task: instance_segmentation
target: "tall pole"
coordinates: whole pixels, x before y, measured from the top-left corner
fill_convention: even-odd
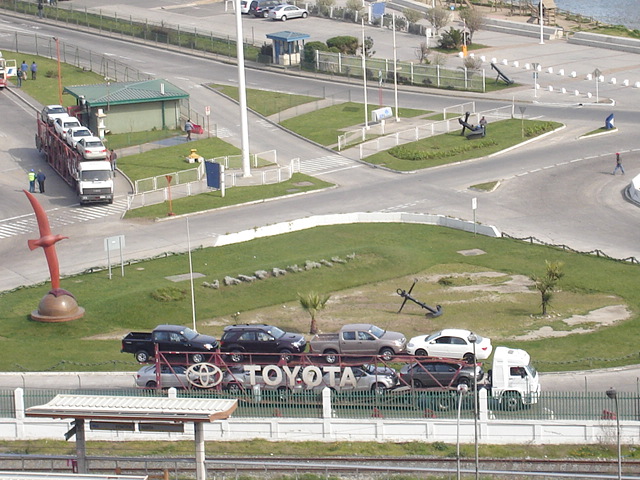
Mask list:
[[[461,408],[462,396],[466,393],[468,389],[467,385],[463,384],[459,384],[457,388],[458,396],[458,411],[457,415],[456,438],[456,442],[457,476],[457,480],[460,480],[461,476],[460,459],[460,433],[459,435],[460,426]]]
[[[474,404],[474,439],[475,461],[475,479],[479,480],[479,460],[478,437],[478,402],[477,379],[476,368],[477,370],[476,344],[477,337],[472,331],[467,339],[473,344],[473,382]]]
[[[249,149],[248,124],[245,70],[243,33],[240,0],[236,0],[235,6],[236,26],[236,38],[237,54],[238,70],[239,100],[241,123],[241,135],[242,165],[243,177],[251,177]]]
[[[541,45],[544,44],[544,40],[543,21],[544,23],[543,16],[543,2],[544,1],[540,0],[539,6],[540,12],[539,10],[540,26],[540,42],[539,42]]]
[[[617,431],[617,445],[618,465],[618,469],[617,476],[618,480],[622,480],[622,466],[621,443],[621,436],[619,414],[617,392],[615,388],[611,387],[610,389],[606,391],[606,394],[609,398],[614,400],[615,412]]]
[[[361,20],[362,24],[362,65],[363,75],[364,97],[365,124],[365,128],[369,130],[368,119],[368,109],[367,86],[366,71],[365,48],[365,40],[364,19]]]
[[[393,13],[392,21],[393,29],[393,57],[394,79],[394,92],[395,110],[396,122],[399,122],[399,116],[398,107],[399,109],[398,100],[398,96],[397,73],[397,62],[396,39],[395,17],[395,13]]]
[[[197,331],[196,326],[196,320],[195,297],[194,288],[192,260],[190,244],[190,236],[189,219],[187,216],[186,220],[187,238],[188,253],[189,267],[190,276],[191,298],[192,313],[193,329],[195,331]]]
[[[57,65],[58,75],[58,90],[59,104],[62,105],[62,87],[61,68],[60,51],[59,42],[59,38],[55,37],[54,36],[54,40],[56,44]]]

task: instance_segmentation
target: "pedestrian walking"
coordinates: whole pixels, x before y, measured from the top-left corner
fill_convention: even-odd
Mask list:
[[[117,160],[118,156],[116,152],[112,149],[110,149],[110,155],[112,170],[114,173],[114,177],[115,175],[115,174],[117,166]]]
[[[16,74],[17,82],[17,86],[20,87],[22,86],[22,71],[19,69],[17,69]]]
[[[187,134],[187,141],[190,141],[191,139],[191,135],[193,128],[193,123],[188,119],[185,124],[185,127],[184,127]]]
[[[46,177],[44,173],[39,169],[36,175],[36,179],[38,186],[39,192],[41,193],[45,193],[45,183]]]
[[[622,166],[620,153],[616,153],[616,165],[612,173],[612,175],[616,175],[616,171],[620,170],[624,176],[625,172],[623,166]]]
[[[35,171],[32,168],[29,173],[28,171],[29,188],[29,192],[31,193],[35,193],[35,187],[36,175]]]
[[[24,59],[21,65],[20,70],[22,74],[22,79],[25,80],[27,79],[27,73],[29,69],[29,67],[25,60]]]
[[[483,130],[483,136],[487,135],[486,134],[487,121],[484,116],[480,119],[479,124]]]
[[[37,65],[35,61],[33,61],[30,67],[31,73],[31,78],[32,80],[36,80],[37,72]]]

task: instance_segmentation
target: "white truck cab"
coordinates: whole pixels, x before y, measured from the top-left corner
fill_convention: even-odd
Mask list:
[[[77,180],[79,199],[81,204],[94,203],[113,203],[113,197],[114,187],[112,167],[110,162],[106,160],[100,160],[96,161],[83,161],[79,163],[77,175]]]
[[[537,371],[530,363],[530,356],[525,350],[500,346],[495,349],[491,377],[491,396],[498,401],[502,408],[508,410],[514,410],[537,403],[541,388]]]

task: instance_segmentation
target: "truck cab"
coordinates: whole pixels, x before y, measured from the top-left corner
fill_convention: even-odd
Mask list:
[[[114,184],[112,167],[110,162],[102,160],[100,161],[83,161],[78,164],[78,176],[77,180],[79,200],[81,204],[94,203],[113,203]]]
[[[503,409],[514,410],[537,403],[540,392],[540,385],[538,373],[531,363],[530,355],[524,350],[500,346],[495,349],[491,377],[491,396],[498,401]]]

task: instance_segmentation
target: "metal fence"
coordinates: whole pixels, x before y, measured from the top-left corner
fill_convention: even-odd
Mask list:
[[[461,90],[469,90],[481,92],[486,92],[485,70],[475,71],[465,69],[448,69],[437,65],[417,64],[413,62],[406,62],[396,61],[397,80],[398,84],[433,87]],[[315,69],[320,72],[341,75],[348,77],[363,77],[362,56],[357,56],[316,50]],[[380,83],[393,83],[394,64],[392,60],[382,58],[365,58],[365,66],[367,79]]]
[[[445,120],[434,122],[429,122],[419,125],[365,142],[358,145],[359,151],[359,159],[363,159],[378,152],[390,149],[399,145],[414,142],[419,140],[437,135],[445,134],[459,129],[460,125],[457,119],[443,119]],[[469,122],[478,123],[481,116],[484,116],[488,122],[513,118],[513,105],[506,106],[475,113],[469,117]]]
[[[400,389],[380,394],[369,392],[333,392],[330,399],[330,410],[332,418],[357,419],[384,418],[404,419],[457,418],[457,402],[461,399],[461,418],[473,419],[473,393],[467,393],[460,399],[455,391],[440,392]],[[496,399],[488,398],[486,405],[479,405],[479,411],[486,413],[488,422],[495,420],[525,420],[596,421],[605,426],[611,425],[618,418],[622,421],[640,421],[640,392],[617,392],[617,405],[603,392],[542,392],[537,403],[531,406],[515,410],[505,410]],[[239,418],[321,418],[323,414],[322,392],[315,390],[303,390],[291,392],[249,390],[238,396],[239,404],[233,416]],[[161,391],[142,389],[109,390],[24,390],[24,408],[47,403],[58,394],[74,394],[152,397],[167,396]],[[16,418],[16,409],[13,390],[0,390],[0,418]],[[213,390],[183,390],[178,392],[178,397],[189,398],[231,398],[228,392]]]

